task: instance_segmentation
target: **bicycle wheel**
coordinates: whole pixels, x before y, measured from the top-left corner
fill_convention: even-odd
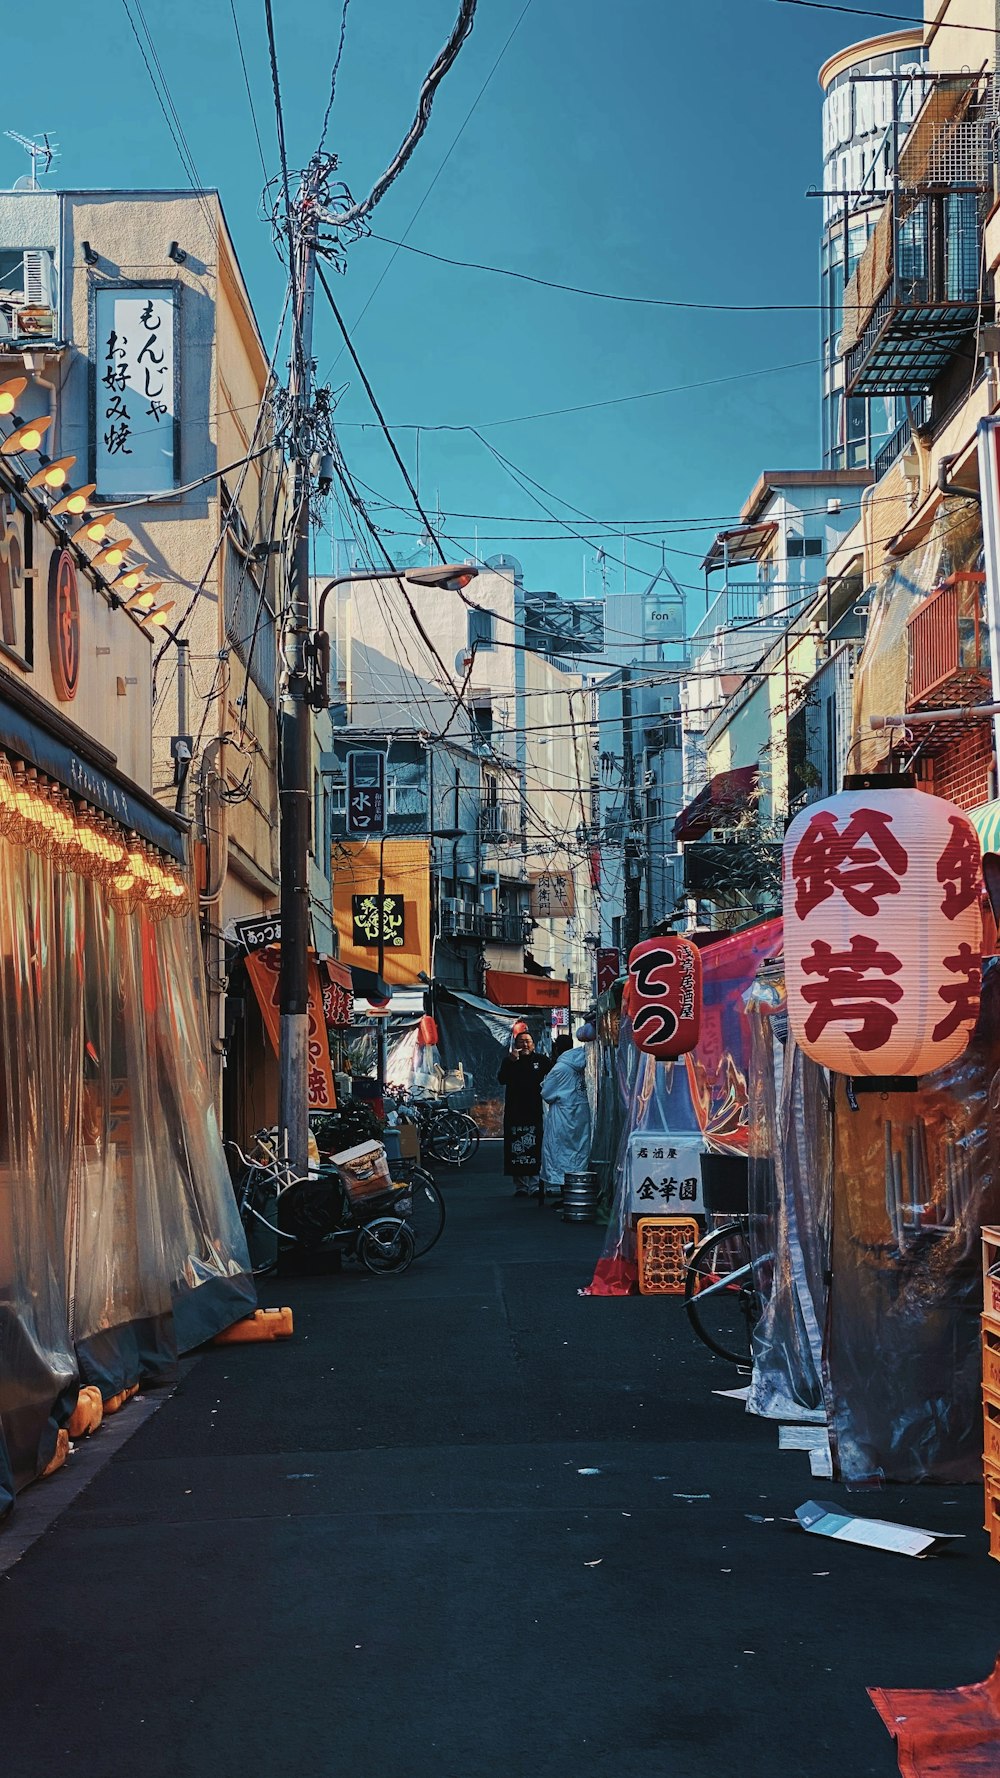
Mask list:
[[[761,1310],[745,1226],[737,1221],[710,1232],[691,1252],[685,1280],[685,1306],[693,1328],[703,1342],[713,1353],[735,1364],[748,1365],[751,1360],[751,1332]]]
[[[415,1244],[415,1257],[419,1257],[429,1251],[440,1237],[444,1227],[446,1214],[443,1196],[430,1175],[424,1169],[416,1168],[411,1173],[408,1181],[412,1202],[411,1212],[405,1219],[413,1232]]]
[[[463,1119],[463,1115],[452,1111],[443,1111],[440,1115],[438,1121],[440,1145],[437,1150],[442,1159],[455,1166],[460,1166],[468,1159],[473,1151],[472,1139]]]
[[[378,1218],[363,1227],[358,1236],[357,1253],[366,1269],[377,1275],[403,1272],[413,1260],[415,1249],[414,1234],[406,1223],[396,1218]]]
[[[273,1171],[252,1166],[246,1170],[237,1190],[238,1211],[247,1242],[252,1276],[264,1276],[276,1267],[278,1254],[277,1187]]]
[[[469,1158],[475,1155],[479,1149],[481,1137],[481,1131],[474,1118],[468,1113],[457,1113],[470,1141]]]

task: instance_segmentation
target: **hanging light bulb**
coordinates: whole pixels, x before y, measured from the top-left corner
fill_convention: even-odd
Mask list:
[[[0,455],[8,456],[37,451],[44,433],[52,423],[53,416],[44,416],[21,425],[0,443]]]
[[[165,627],[167,620],[167,615],[175,606],[176,601],[170,601],[151,610],[141,613],[139,621],[148,622],[155,627]]]
[[[132,545],[132,539],[127,537],[112,542],[99,551],[92,559],[92,566],[119,568],[124,561],[125,557]]]
[[[69,473],[76,461],[75,455],[45,462],[42,467],[29,478],[27,485],[29,490],[48,489],[57,489],[65,485]]]
[[[19,398],[27,386],[27,378],[21,377],[15,377],[0,384],[0,415],[6,416],[13,413]]]
[[[156,596],[163,584],[162,581],[148,584],[130,596],[125,602],[125,608],[129,610],[143,610],[147,611],[153,607],[156,601]]]
[[[96,492],[96,483],[91,483],[71,491],[52,506],[50,511],[53,516],[68,514],[78,516],[86,511],[91,497]],[[114,514],[107,513],[101,516],[110,521]]]
[[[107,535],[109,526],[114,520],[114,514],[91,514],[83,524],[73,533],[72,542],[81,544],[84,542],[103,543]],[[53,508],[51,512],[56,513],[57,508]]]
[[[137,588],[149,564],[145,562],[131,564],[118,575],[112,584],[112,590],[116,592],[126,591],[131,592]]]

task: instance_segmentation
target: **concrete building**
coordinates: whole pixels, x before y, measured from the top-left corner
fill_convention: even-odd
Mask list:
[[[926,55],[919,28],[885,34],[848,47],[827,60],[821,69],[823,151],[821,273],[822,329],[822,460],[825,468],[836,469],[879,466],[879,473],[899,448],[906,417],[905,398],[892,393],[845,397],[843,360],[837,348],[844,321],[843,293],[870,238],[889,188],[894,137],[904,137],[924,93],[919,76]]]
[[[591,777],[589,713],[582,675],[559,663],[573,636],[560,630],[561,604],[547,624],[543,611],[554,595],[526,597],[517,564],[502,570],[481,570],[464,597],[373,577],[339,589],[326,608],[342,729],[333,748],[339,761],[354,741],[374,748],[383,736],[390,776],[405,763],[420,776],[418,820],[427,821],[434,970],[441,980],[464,986],[484,971],[518,975],[538,969],[569,983],[574,1008],[590,1003],[596,926],[590,849]],[[558,912],[542,881],[552,877],[570,885]],[[333,795],[343,797],[343,779],[333,778]],[[410,607],[417,612],[427,642],[419,634]]]
[[[76,479],[96,484],[92,503],[117,513],[111,536],[128,537],[185,647],[178,648],[162,629],[153,656],[152,775],[156,796],[194,819],[214,1048],[228,1123],[236,1135],[258,1126],[272,1114],[273,1062],[252,996],[227,995],[225,931],[234,919],[255,918],[275,905],[277,895],[275,621],[278,563],[268,549],[281,515],[282,468],[271,430],[269,363],[216,192],[47,191],[30,189],[0,193],[0,350],[26,355],[34,370],[32,399],[53,409],[49,454],[76,456]],[[191,751],[186,771],[175,755]]]

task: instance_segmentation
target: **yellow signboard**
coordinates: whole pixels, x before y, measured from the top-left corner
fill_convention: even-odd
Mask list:
[[[384,946],[383,980],[399,986],[416,983],[421,973],[431,974],[430,892],[430,845],[427,840],[386,839],[382,845]],[[334,920],[339,936],[340,962],[374,971],[378,965],[378,901],[380,842],[374,839],[336,842],[332,862]]]

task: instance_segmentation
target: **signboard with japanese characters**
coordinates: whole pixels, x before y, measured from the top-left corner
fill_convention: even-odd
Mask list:
[[[385,950],[405,948],[405,904],[402,897],[394,894],[354,894],[352,900],[353,944],[358,947],[377,948],[379,943],[379,928],[381,920],[383,946]]]
[[[596,953],[596,982],[598,995],[602,994],[612,987],[620,972],[620,953],[617,947],[600,947]]]
[[[573,876],[567,871],[547,871],[533,874],[531,878],[530,901],[530,915],[536,920],[552,918],[571,918],[575,910],[575,897]]]
[[[353,750],[348,754],[347,765],[346,831],[350,838],[384,834],[386,813],[386,753],[378,750]]]
[[[628,1202],[631,1215],[681,1214],[704,1215],[700,1161],[705,1146],[699,1134],[687,1132],[677,1134],[633,1131],[629,1138],[628,1161]]]
[[[638,1049],[662,1060],[673,1060],[695,1048],[700,1032],[702,996],[702,965],[699,951],[692,942],[679,934],[643,940],[631,950],[628,962],[628,977],[621,1008],[631,1020],[633,1041]]]
[[[919,1076],[946,1065],[964,1051],[979,1014],[982,936],[980,839],[967,815],[954,804],[913,788],[848,791],[799,812],[786,832],[783,863],[784,946],[789,1022],[797,1042],[811,1058],[838,1073],[882,1078]]]
[[[233,941],[246,951],[251,952],[267,946],[281,945],[281,920],[278,914],[269,915],[265,914],[255,918],[232,921]]]
[[[100,286],[94,288],[94,476],[100,498],[114,498],[171,491],[179,484],[176,319],[177,290],[174,285]]]

